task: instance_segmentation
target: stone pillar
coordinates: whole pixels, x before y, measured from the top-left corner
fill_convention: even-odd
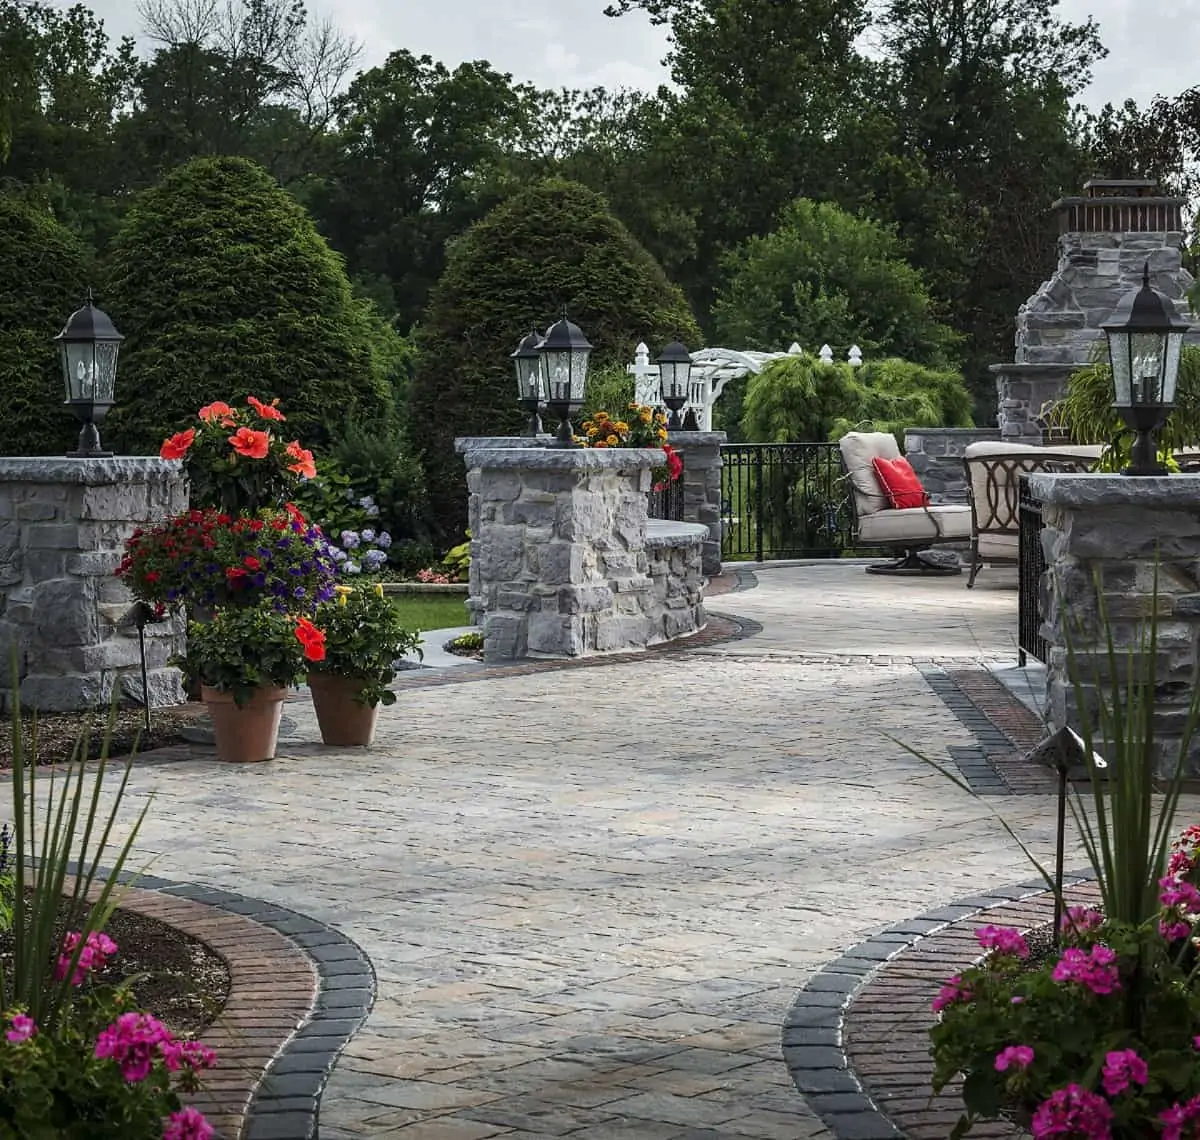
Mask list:
[[[106,704],[116,683],[139,703],[142,696],[137,628],[126,620],[134,603],[125,586],[113,576],[131,531],[187,508],[187,491],[181,464],[148,457],[89,459],[0,457],[0,707],[12,707],[12,653],[16,651],[22,706],[49,711],[74,711]],[[174,704],[184,699],[178,671],[167,665],[168,658],[185,648],[181,618],[146,627],[147,657],[152,705]]]
[[[642,596],[651,589],[646,550],[647,495],[651,468],[663,460],[660,449],[571,449],[494,447],[476,448],[464,439],[458,444],[468,468],[471,541],[471,607],[484,634],[484,658],[488,663],[526,657],[570,657],[644,647],[651,636]]]
[[[1030,476],[1030,492],[1043,502],[1043,544],[1048,568],[1041,590],[1043,629],[1048,641],[1047,704],[1052,727],[1079,723],[1074,690],[1068,670],[1068,637],[1087,706],[1093,707],[1100,694],[1109,692],[1106,634],[1099,616],[1104,612],[1122,670],[1129,650],[1138,651],[1155,606],[1155,580],[1157,567],[1157,659],[1154,663],[1157,698],[1155,727],[1161,773],[1171,771],[1178,756],[1180,733],[1197,676],[1200,635],[1200,475],[1132,477],[1110,474],[1034,474]],[[1188,775],[1200,775],[1200,741],[1197,737],[1189,750]],[[1100,731],[1093,715],[1093,732]]]
[[[930,496],[933,505],[953,504],[962,505],[968,503],[968,497],[963,457],[966,447],[975,442],[1000,440],[999,430],[995,428],[937,428],[908,428],[905,432],[905,455]]]
[[[711,578],[720,575],[722,568],[721,475],[722,463],[720,450],[727,438],[725,432],[696,432],[678,431],[669,433],[668,443],[683,456],[683,522],[702,524],[708,528],[709,536],[702,547],[702,564],[704,576]]]

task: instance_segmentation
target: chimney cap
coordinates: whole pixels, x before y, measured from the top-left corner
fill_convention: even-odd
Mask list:
[[[1126,197],[1155,197],[1159,187],[1157,180],[1144,178],[1124,179],[1092,178],[1085,182],[1083,188],[1087,198]]]

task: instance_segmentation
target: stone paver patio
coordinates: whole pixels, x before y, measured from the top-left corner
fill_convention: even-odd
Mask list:
[[[911,662],[1013,662],[1016,597],[1012,576],[988,570],[970,592],[962,579],[875,579],[853,565],[760,568],[756,588],[715,598],[710,608],[761,624],[762,633],[721,645],[584,669],[560,669],[403,691],[369,753],[321,749],[305,699],[288,703],[291,730],[274,764],[238,769],[202,759],[141,765],[132,781],[134,805],[157,793],[138,845],[152,872],[221,886],[299,910],[340,929],[371,955],[379,996],[364,1030],[352,1041],[329,1082],[320,1114],[323,1140],[364,1136],[480,1140],[485,1137],[792,1138],[825,1134],[794,1089],[781,1059],[780,1028],[797,991],[819,966],[881,926],[990,885],[1027,879],[1031,870],[993,815],[996,806],[1041,857],[1052,851],[1053,801],[1037,794],[976,801],[894,743],[906,740],[939,760],[974,741]]]

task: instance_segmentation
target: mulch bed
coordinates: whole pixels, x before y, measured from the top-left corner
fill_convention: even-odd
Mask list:
[[[37,713],[23,709],[23,746],[27,754],[34,754],[38,765],[66,763],[78,757],[78,751],[86,745],[86,759],[97,760],[103,752],[111,711],[104,709],[69,713]],[[144,725],[144,711],[140,708],[118,708],[109,739],[107,754],[113,758],[184,742],[182,730],[207,717],[204,706],[198,702],[151,710],[151,730],[147,735]],[[0,769],[11,769],[13,762],[13,724],[11,716],[0,717]]]
[[[200,941],[156,919],[118,908],[103,929],[119,948],[103,970],[91,976],[96,984],[107,986],[128,983],[137,1007],[154,1015],[176,1035],[197,1037],[212,1024],[226,1004],[232,980],[225,960]],[[0,933],[0,966],[7,970],[12,964],[13,941],[11,932]],[[64,904],[58,921],[56,943],[67,930],[77,928]]]

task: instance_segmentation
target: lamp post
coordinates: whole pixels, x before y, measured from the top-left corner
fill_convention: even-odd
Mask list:
[[[556,435],[550,446],[557,448],[571,448],[582,446],[575,441],[570,417],[583,405],[589,355],[592,347],[578,326],[568,320],[565,315],[549,329],[537,348],[540,356],[542,390],[548,410],[560,420]]]
[[[679,413],[689,397],[689,384],[692,359],[685,346],[679,342],[672,342],[664,347],[656,362],[659,368],[660,386],[663,402],[670,412],[668,426],[669,430],[680,430],[683,424]]]
[[[63,329],[54,339],[59,344],[65,387],[66,403],[82,424],[76,450],[67,453],[70,458],[106,458],[113,453],[102,449],[97,427],[113,404],[118,351],[123,338],[105,313],[94,307],[90,288],[85,305],[70,316]]]
[[[515,352],[511,354],[515,369],[518,391],[518,403],[527,414],[528,421],[525,433],[526,437],[536,437],[542,433],[542,424],[539,414],[539,410],[542,394],[540,345],[543,338],[534,330],[522,339]]]
[[[1155,432],[1161,427],[1174,403],[1182,343],[1190,325],[1176,314],[1170,301],[1150,286],[1148,261],[1145,265],[1141,288],[1130,292],[1123,300],[1103,329],[1107,337],[1114,384],[1114,404],[1127,426],[1137,434],[1131,450],[1131,461],[1122,474],[1135,476],[1164,475],[1168,472],[1158,460]]]

